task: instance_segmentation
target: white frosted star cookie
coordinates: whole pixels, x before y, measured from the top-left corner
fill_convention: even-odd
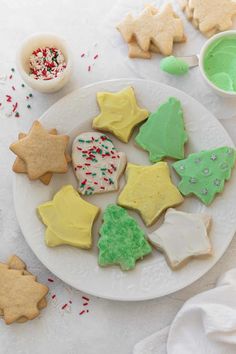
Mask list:
[[[178,211],[172,208],[167,210],[163,224],[156,230],[147,236],[149,240],[158,250],[163,251],[171,268],[175,269],[193,257],[195,257],[212,254],[212,249],[208,234],[209,226],[210,228],[211,217],[205,214],[189,213]]]
[[[126,165],[126,155],[115,148],[111,140],[104,134],[96,132],[86,132],[78,135],[73,142],[72,151],[72,158],[74,170],[79,183],[78,192],[83,195],[91,195],[97,193],[102,193],[117,190],[119,186],[118,183],[119,179],[123,172]]]

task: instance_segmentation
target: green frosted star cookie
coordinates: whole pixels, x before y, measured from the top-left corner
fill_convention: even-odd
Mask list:
[[[209,205],[214,200],[216,193],[223,192],[225,181],[229,180],[231,175],[231,171],[234,165],[236,157],[236,151],[230,147],[222,147],[214,149],[191,154],[184,160],[176,162],[172,165],[176,171],[182,178],[178,186],[180,192],[184,195],[195,194],[204,204]]]
[[[99,232],[101,237],[98,242],[99,254],[99,259],[98,261],[100,266],[105,266],[115,264],[119,264],[122,270],[129,270],[134,268],[136,261],[151,252],[151,247],[145,238],[145,234],[134,219],[128,215],[127,211],[123,208],[113,204],[107,206],[103,216],[103,224],[101,227]]]
[[[187,134],[184,127],[183,113],[180,102],[171,96],[168,101],[160,106],[157,111],[151,114],[146,122],[141,127],[138,134],[135,139],[136,142],[140,147],[149,152],[149,158],[152,163],[157,162],[161,160],[165,157],[171,157],[177,159],[184,159],[184,145],[187,140]]]

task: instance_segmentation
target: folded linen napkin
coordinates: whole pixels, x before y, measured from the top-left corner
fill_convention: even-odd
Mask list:
[[[199,294],[188,300],[180,310],[169,328],[167,327],[138,343],[134,349],[134,354],[188,354],[192,353],[205,354],[236,354],[236,267],[219,278],[215,288]],[[167,345],[164,344],[167,339]]]

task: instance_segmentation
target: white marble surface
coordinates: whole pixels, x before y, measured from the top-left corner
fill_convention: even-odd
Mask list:
[[[57,294],[56,300],[49,300],[49,304],[38,319],[27,324],[6,326],[0,321],[0,352],[4,354],[33,354],[49,353],[53,350],[59,354],[130,354],[136,342],[171,323],[176,313],[186,299],[213,286],[217,277],[228,269],[236,266],[236,241],[234,240],[225,254],[212,270],[201,279],[187,288],[164,298],[139,303],[124,303],[105,300],[89,296],[89,312],[79,316],[79,312],[83,309],[81,296],[85,295],[68,287],[57,279],[43,267],[28,247],[21,233],[15,217],[12,194],[12,178],[11,165],[14,157],[8,150],[9,145],[16,137],[19,130],[28,130],[32,121],[39,116],[53,103],[76,87],[85,85],[100,80],[124,77],[138,77],[161,81],[181,89],[196,98],[223,122],[236,143],[235,119],[230,119],[235,113],[236,101],[217,97],[204,84],[197,69],[193,69],[188,76],[178,78],[170,77],[159,71],[159,57],[155,55],[151,61],[138,60],[132,61],[126,57],[126,49],[113,28],[117,20],[128,7],[137,9],[143,1],[133,0],[112,1],[106,0],[53,0],[49,1],[43,0],[0,0],[0,30],[1,36],[0,59],[0,77],[14,65],[16,46],[29,34],[40,31],[51,31],[64,36],[71,47],[74,59],[74,76],[70,83],[59,93],[48,95],[33,93],[34,97],[30,101],[32,108],[27,110],[25,96],[31,91],[20,87],[21,82],[16,74],[4,84],[0,84],[0,101],[4,107],[0,112],[0,261],[4,260],[14,252],[25,260],[32,272],[39,275],[39,279],[48,283],[52,294]],[[205,39],[185,21],[189,41],[185,44],[176,46],[176,52],[182,54],[197,53]],[[6,102],[5,94],[10,93],[19,103],[20,118],[6,117],[4,112],[10,107]],[[73,303],[67,311],[61,310],[61,306],[71,299]],[[81,53],[89,51],[89,56],[80,59]],[[93,57],[97,52],[99,56],[93,67]],[[54,279],[53,283],[47,282],[48,277]],[[87,66],[92,65],[92,70],[88,73]],[[16,91],[12,90],[11,85],[16,86]],[[156,1],[157,4],[165,1]]]

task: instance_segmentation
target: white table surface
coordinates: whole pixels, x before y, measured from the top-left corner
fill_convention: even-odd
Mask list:
[[[4,106],[0,114],[0,262],[12,254],[17,254],[23,258],[32,272],[38,275],[39,279],[50,286],[49,304],[37,320],[21,325],[6,326],[1,320],[0,325],[0,354],[47,354],[53,351],[58,354],[130,354],[138,341],[171,323],[175,315],[186,299],[213,286],[217,277],[228,269],[236,266],[236,240],[234,239],[225,254],[212,270],[201,279],[185,289],[164,298],[143,302],[126,303],[105,300],[90,296],[89,306],[83,307],[83,294],[70,288],[57,279],[39,262],[27,245],[17,223],[14,211],[12,191],[12,176],[11,167],[14,157],[8,149],[9,144],[16,139],[18,131],[27,131],[34,119],[38,117],[52,104],[76,87],[102,80],[124,77],[136,77],[160,81],[181,89],[196,98],[220,119],[221,119],[236,143],[236,129],[233,117],[236,107],[236,101],[215,96],[203,82],[197,69],[192,70],[189,75],[179,78],[170,77],[158,71],[159,57],[155,55],[151,61],[138,60],[134,61],[127,58],[125,48],[113,41],[114,31],[109,41],[108,28],[113,29],[112,20],[124,5],[134,9],[142,1],[134,0],[119,1],[103,0],[34,0],[0,0],[0,31],[1,35],[0,58],[0,79],[14,64],[16,47],[26,36],[39,31],[50,31],[64,36],[71,47],[74,59],[74,75],[70,83],[60,93],[45,95],[33,92],[34,97],[30,99],[31,109],[26,108],[27,101],[25,97],[32,90],[20,87],[21,81],[16,74],[4,84],[0,82],[0,101]],[[205,39],[185,21],[186,29],[189,39],[187,43],[176,48],[177,53],[185,55],[198,52]],[[6,102],[5,95],[10,93],[19,104],[20,119],[5,114],[9,106]],[[72,299],[72,304],[65,310],[61,309],[62,305]],[[89,313],[78,315],[83,308],[89,308]],[[89,53],[84,59],[79,56],[84,52]],[[98,53],[99,58],[93,61],[93,56]],[[88,73],[87,66],[92,65],[92,70]],[[54,294],[58,295],[53,301],[50,297]],[[47,278],[52,278],[55,282],[49,283]],[[12,90],[11,85],[16,86],[16,91]],[[155,1],[160,4],[165,1]]]

